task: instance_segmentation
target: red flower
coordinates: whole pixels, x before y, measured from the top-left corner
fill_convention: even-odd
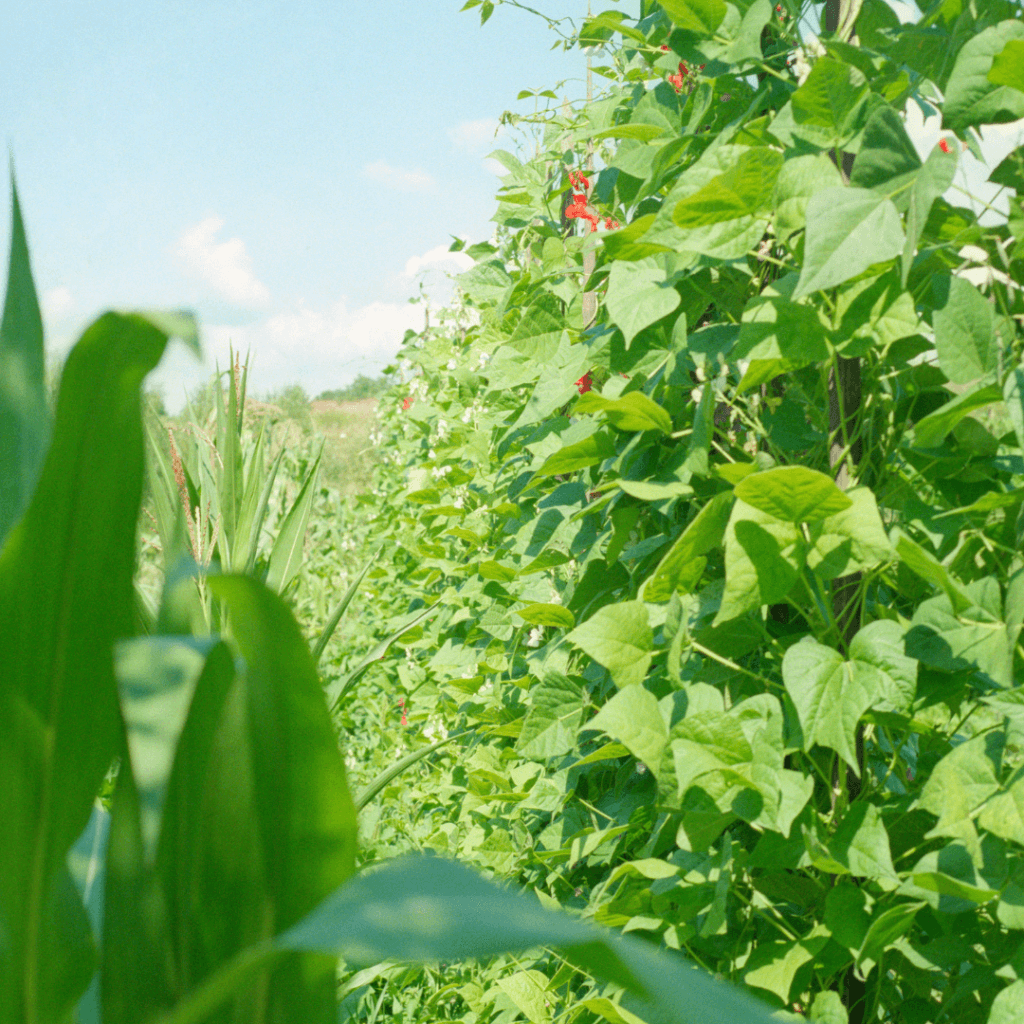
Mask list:
[[[407,726],[407,718],[404,697],[399,697],[398,702],[399,706],[401,709],[401,726]]]
[[[413,402],[413,398],[410,396],[408,396],[403,399],[403,410],[407,410]]]
[[[569,176],[570,184],[577,188],[590,189],[590,184],[589,179],[580,171],[570,171]]]
[[[613,219],[612,217],[607,217],[605,221],[605,227],[608,229],[617,229],[621,227],[618,221]]]
[[[699,70],[703,71],[706,66],[706,64],[702,64],[699,66]]]
[[[950,146],[947,140],[944,138],[939,141],[939,146],[942,151],[947,154],[951,152]]]
[[[575,383],[580,394],[583,394],[592,390],[592,382],[589,371]]]
[[[667,51],[671,48],[666,44],[662,44],[660,48],[663,51]]]
[[[677,93],[681,92],[683,82],[683,78],[681,74],[674,75],[669,75],[667,79],[668,81],[674,88]]]
[[[599,218],[587,210],[587,200],[585,195],[577,194],[573,196],[573,202],[565,209],[565,218],[570,219],[578,218],[588,220],[591,225],[590,230],[596,230],[599,222]]]

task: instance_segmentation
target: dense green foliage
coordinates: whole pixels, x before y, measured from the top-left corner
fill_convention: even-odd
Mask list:
[[[825,32],[806,38],[823,5],[683,0],[646,4],[639,22],[604,11],[578,34],[609,84],[587,104],[535,117],[536,152],[496,154],[506,167],[494,243],[469,247],[478,265],[457,278],[463,301],[405,345],[394,367],[412,378],[382,402],[378,482],[341,531],[359,550],[386,541],[368,581],[368,625],[390,608],[389,631],[433,609],[400,640],[405,655],[366,677],[383,690],[378,703],[342,712],[346,733],[397,728],[413,748],[446,730],[472,733],[443,749],[436,774],[396,782],[364,825],[377,856],[430,846],[532,886],[549,901],[672,947],[777,1006],[829,1020],[1006,1021],[1020,1017],[1024,866],[1020,625],[1024,619],[1022,333],[1024,155],[1019,149],[990,174],[1009,200],[1010,218],[949,203],[963,145],[980,153],[978,127],[1024,116],[1024,97],[1007,77],[1023,31],[1019,3],[933,3],[918,23],[901,24],[884,2],[854,3],[858,46]],[[554,1019],[584,994],[557,960],[539,958],[451,976],[396,974],[365,989],[362,1012],[427,1020],[442,992],[458,996],[450,1015],[474,1020]],[[922,161],[903,127],[908,104],[942,112],[943,142]],[[602,228],[565,235],[561,213],[577,171],[588,177],[586,204]],[[512,993],[531,979],[550,1005],[532,1011]]]
[[[1024,150],[990,172],[1009,198],[1009,216],[950,204],[963,144],[980,153],[978,128],[1024,117],[1021,3],[940,0],[905,25],[882,0],[827,4],[830,30],[809,36],[824,5],[744,0],[643,0],[640,19],[599,12],[566,42],[598,51],[604,92],[534,117],[535,152],[496,154],[506,168],[493,242],[461,247],[478,262],[457,279],[461,299],[404,342],[371,439],[378,454],[372,489],[350,499],[321,479],[322,444],[274,447],[272,425],[247,421],[243,368],[220,374],[172,431],[140,406],[140,387],[172,334],[197,342],[187,318],[106,313],[87,330],[65,364],[55,418],[47,408],[41,326],[17,201],[0,358],[0,632],[6,643],[0,687],[0,1021],[463,1021],[467,1024],[764,1021],[769,1011],[827,1022],[1010,1024],[1024,1009],[1024,556],[1024,206]],[[922,161],[904,128],[908,103],[942,112],[943,142]],[[150,532],[135,566],[148,435]],[[535,895],[517,895],[452,862],[457,859]],[[496,4],[469,0],[487,22]],[[591,924],[637,934],[621,941]]]

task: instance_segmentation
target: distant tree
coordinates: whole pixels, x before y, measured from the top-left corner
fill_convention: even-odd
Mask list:
[[[317,396],[317,400],[340,401],[350,401],[378,397],[388,390],[395,381],[394,375],[383,375],[377,378],[370,378],[360,373],[350,384],[343,388],[324,391]]]

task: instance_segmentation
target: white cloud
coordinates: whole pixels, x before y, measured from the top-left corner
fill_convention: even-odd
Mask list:
[[[414,277],[423,270],[435,270],[464,271],[474,265],[474,260],[464,252],[450,252],[447,246],[442,244],[428,251],[420,256],[413,256],[406,263],[403,276],[408,277]]]
[[[243,357],[251,352],[249,381],[250,393],[260,395],[299,382],[312,397],[324,390],[342,386],[360,373],[375,376],[390,362],[398,350],[407,329],[420,330],[424,324],[424,310],[415,304],[375,302],[352,310],[345,298],[321,310],[303,306],[269,316],[254,324],[239,325],[223,324],[206,326],[202,331],[203,363],[189,359],[183,350],[168,355],[153,376],[153,382],[163,385],[168,408],[175,411],[183,400],[183,392],[206,382],[216,365],[227,367],[232,348]]]
[[[224,218],[211,216],[183,232],[178,242],[176,254],[184,269],[192,276],[210,285],[219,296],[240,307],[262,307],[269,301],[269,290],[255,275],[245,244],[240,238],[234,238],[221,242],[216,241],[216,237],[225,224]]]
[[[475,156],[482,156],[497,145],[496,135],[499,125],[497,120],[492,118],[463,121],[447,132],[449,138],[457,149]]]
[[[76,302],[69,288],[62,286],[49,289],[42,294],[41,301],[41,310],[44,320],[48,323],[56,324],[67,320],[73,313],[76,307]]]
[[[380,160],[364,165],[362,171],[363,175],[387,187],[410,192],[423,192],[432,191],[435,186],[434,179],[427,173],[417,170],[405,170],[393,167],[385,161]]]

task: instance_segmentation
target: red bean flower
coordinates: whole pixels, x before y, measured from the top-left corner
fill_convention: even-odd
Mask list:
[[[607,217],[605,221],[605,225],[606,229],[617,229],[621,227],[618,221],[611,217]]]
[[[947,139],[944,138],[939,141],[939,146],[942,151],[943,152],[948,154],[951,153],[951,149],[949,143]]]
[[[580,171],[570,171],[569,176],[570,184],[577,188],[590,189],[590,184],[589,179]]]
[[[589,230],[596,230],[599,222],[599,217],[587,210],[587,200],[585,195],[579,194],[574,194],[572,203],[566,207],[565,216],[568,220],[576,218],[588,220],[591,226]]]
[[[590,375],[590,371],[589,371],[575,383],[580,394],[583,394],[592,390],[592,380]]]
[[[403,410],[408,410],[412,404],[413,400],[412,396],[408,396],[403,399]]]
[[[407,726],[407,717],[404,697],[399,697],[398,702],[401,712],[401,726]]]

